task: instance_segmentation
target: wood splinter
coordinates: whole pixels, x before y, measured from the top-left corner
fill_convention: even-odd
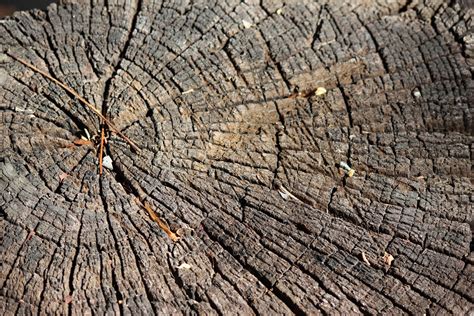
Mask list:
[[[160,219],[156,213],[147,202],[143,202],[145,203],[141,203],[142,205],[147,211],[152,220],[157,223],[162,230],[167,234],[170,239],[174,242],[178,241],[180,239],[176,234],[171,231],[167,224]]]
[[[105,135],[104,128],[102,125],[101,130],[100,148],[99,153],[99,175],[102,175],[103,169],[103,153],[105,138],[104,133]]]
[[[85,99],[79,95],[76,91],[52,76],[20,58],[13,55],[9,53],[7,53],[10,57],[19,62],[27,67],[49,79],[57,84],[74,96],[91,110],[105,122],[109,126],[112,131],[124,139],[136,152],[140,152],[140,148],[132,141],[115,127],[113,123],[109,120],[93,105]]]

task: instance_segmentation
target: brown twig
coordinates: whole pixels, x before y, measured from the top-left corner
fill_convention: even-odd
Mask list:
[[[93,143],[92,141],[88,140],[81,139],[77,139],[73,141],[73,144],[77,146],[90,145],[94,144]]]
[[[156,213],[147,202],[143,202],[142,205],[147,211],[152,220],[156,222],[163,231],[168,235],[170,239],[175,242],[179,240],[179,237],[169,229],[169,227],[160,219]]]
[[[104,136],[104,128],[102,125],[101,130],[101,138],[100,142],[99,159],[99,174],[102,175],[103,165],[103,153],[105,137]]]
[[[114,132],[124,139],[128,143],[129,143],[132,148],[138,152],[140,151],[140,148],[132,141],[115,127],[113,123],[106,118],[97,108],[82,97],[73,89],[68,86],[50,75],[31,64],[9,53],[6,53],[11,57],[34,71],[40,74],[54,82],[60,86],[74,96],[91,110],[105,122],[110,128]]]

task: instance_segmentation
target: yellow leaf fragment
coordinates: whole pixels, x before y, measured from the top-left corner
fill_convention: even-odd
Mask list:
[[[355,175],[355,170],[354,169],[350,169],[347,173],[347,174],[349,177],[353,177],[354,173]]]

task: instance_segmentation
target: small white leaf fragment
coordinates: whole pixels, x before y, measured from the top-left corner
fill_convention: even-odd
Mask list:
[[[113,166],[111,157],[109,156],[104,156],[103,159],[102,163],[103,167],[104,167],[110,170],[113,170]]]
[[[179,269],[187,269],[187,270],[191,268],[191,265],[186,263],[182,263],[181,265],[176,268]]]
[[[363,252],[361,253],[363,261],[369,266],[371,266],[371,265],[367,258],[365,254],[365,252]]]
[[[285,188],[282,186],[280,186],[280,190],[278,191],[282,198],[286,200],[290,197],[294,199],[299,201],[299,199],[292,194]]]
[[[288,193],[282,192],[283,191],[278,191],[282,198],[286,200],[288,197],[289,196]]]
[[[327,91],[324,87],[318,87],[316,90],[315,94],[318,96],[324,95]]]
[[[84,128],[84,131],[86,135],[87,139],[88,140],[92,139],[91,138],[90,134],[87,128]]]
[[[252,27],[253,24],[250,22],[246,20],[242,20],[242,21],[244,28],[248,29],[248,28]]]
[[[391,264],[394,259],[394,257],[390,254],[386,252],[384,252],[384,258],[383,256],[384,262],[387,266],[391,266]]]

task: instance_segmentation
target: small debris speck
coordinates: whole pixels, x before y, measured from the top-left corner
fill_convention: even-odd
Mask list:
[[[84,130],[87,140],[90,140],[91,138],[91,136],[87,128],[84,128]]]
[[[26,109],[18,107],[16,107],[14,108],[15,112],[24,112],[28,114],[34,113],[34,111],[30,109]]]
[[[370,262],[368,260],[365,254],[365,252],[362,252],[362,255],[361,253],[363,261],[369,266],[371,266]]]
[[[349,177],[353,177],[355,173],[355,170],[349,166],[346,162],[341,161],[339,164],[340,168],[344,170],[344,171]]]
[[[413,95],[416,99],[417,98],[421,97],[421,92],[419,90],[415,90],[413,93]]]
[[[280,9],[277,9],[276,13],[279,15],[281,15],[283,13],[283,9],[282,8],[278,8]]]
[[[109,156],[104,156],[103,159],[102,163],[103,167],[104,167],[110,170],[113,170],[113,166],[111,157]]]
[[[299,201],[300,200],[296,197],[290,192],[285,188],[282,186],[280,186],[279,193],[282,198],[286,200],[290,197],[295,200]]]
[[[286,200],[288,198],[289,194],[281,191],[279,191],[279,195],[280,194],[282,198]]]
[[[191,265],[186,263],[182,263],[181,265],[176,268],[179,269],[190,269],[191,267]]]
[[[0,53],[0,63],[3,63],[9,61],[9,59],[8,55],[4,54],[5,53]]]
[[[384,262],[387,266],[391,266],[391,264],[394,259],[394,257],[390,254],[386,252],[384,254],[383,260],[384,258]]]
[[[318,87],[316,90],[315,94],[318,96],[320,96],[326,94],[327,90],[323,87]]]
[[[242,20],[243,26],[247,29],[251,27],[252,27],[253,24],[250,22],[246,20]]]
[[[68,175],[68,174],[63,172],[63,174],[62,172],[59,176],[60,182],[62,182]]]

